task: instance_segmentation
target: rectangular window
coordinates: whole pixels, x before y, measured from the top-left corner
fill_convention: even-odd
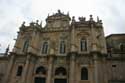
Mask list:
[[[28,40],[24,42],[23,48],[23,52],[27,52],[28,50],[29,44],[29,40]]]
[[[83,51],[87,51],[87,44],[85,39],[81,39],[80,44],[80,51],[82,52]]]
[[[64,54],[65,52],[65,41],[61,41],[60,44],[60,54]]]
[[[17,74],[15,75],[20,76],[22,75],[23,67],[22,66],[18,66],[17,73]]]
[[[48,42],[44,42],[43,45],[42,50],[42,54],[47,54],[48,50]]]

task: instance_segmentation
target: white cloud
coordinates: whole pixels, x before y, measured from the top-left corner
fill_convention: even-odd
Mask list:
[[[4,52],[4,51],[8,44],[11,44],[11,48],[12,48],[14,43],[13,39],[16,38],[16,33],[22,22],[23,21],[25,21],[29,23],[30,21],[34,21],[37,19],[44,21],[45,24],[45,18],[47,17],[48,13],[53,14],[53,12],[55,12],[59,9],[65,13],[69,12],[70,14],[70,16],[76,16],[77,19],[80,16],[84,16],[88,18],[90,14],[93,14],[95,19],[97,15],[98,16],[102,19],[104,25],[104,29],[107,36],[107,34],[116,33],[125,33],[125,26],[124,21],[125,23],[125,16],[124,18],[125,13],[124,8],[125,10],[125,4],[124,6],[125,1],[123,0],[0,0],[0,39],[0,44],[2,44],[2,47],[0,47],[0,52]]]

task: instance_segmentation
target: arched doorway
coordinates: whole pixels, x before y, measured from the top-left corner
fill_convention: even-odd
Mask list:
[[[35,72],[36,78],[35,76],[34,83],[46,83],[46,69],[42,66],[41,66],[37,68]]]
[[[85,67],[84,66],[81,70],[81,80],[88,80],[88,69]]]
[[[61,67],[60,67],[56,69],[55,72],[55,76],[54,83],[67,83],[67,73],[65,68]]]

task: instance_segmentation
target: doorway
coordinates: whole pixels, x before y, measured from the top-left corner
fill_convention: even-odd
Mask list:
[[[46,79],[42,77],[35,77],[35,83],[45,83]]]
[[[54,83],[67,83],[67,79],[56,79],[55,78]]]

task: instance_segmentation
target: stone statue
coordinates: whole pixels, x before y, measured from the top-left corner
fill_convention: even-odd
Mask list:
[[[90,17],[90,21],[93,21],[93,18],[91,14]]]
[[[72,22],[75,22],[75,16],[72,17]]]
[[[32,22],[31,21],[30,26],[34,26],[34,24],[36,23]]]
[[[36,24],[35,22],[36,26],[39,26],[39,20],[36,20]]]
[[[61,12],[59,9],[58,11],[59,15]]]
[[[21,27],[25,27],[25,22],[24,20],[21,26]]]
[[[39,20],[36,20],[36,24],[38,24]]]
[[[85,17],[79,17],[79,21],[83,22],[87,19]]]

